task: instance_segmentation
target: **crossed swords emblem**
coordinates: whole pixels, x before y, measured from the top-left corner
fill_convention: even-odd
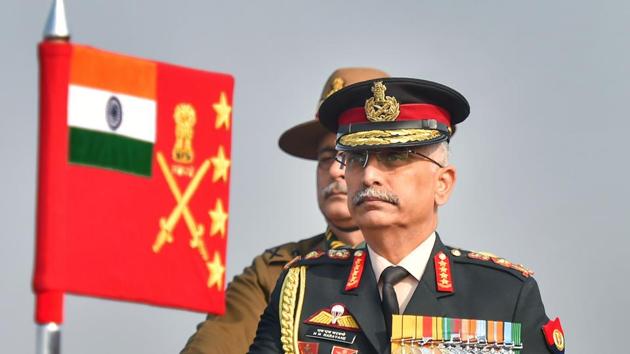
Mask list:
[[[152,247],[153,252],[158,253],[165,243],[173,243],[173,230],[181,218],[182,215],[192,238],[190,242],[190,247],[198,249],[204,261],[208,260],[207,250],[202,239],[204,228],[202,224],[198,224],[191,213],[188,207],[188,203],[198,188],[203,178],[207,172],[211,164],[209,159],[205,159],[182,194],[174,178],[162,153],[157,151],[157,161],[168,185],[177,203],[167,218],[162,217],[159,222],[160,230]]]

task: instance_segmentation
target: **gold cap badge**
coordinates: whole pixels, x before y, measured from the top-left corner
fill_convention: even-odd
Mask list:
[[[371,90],[375,95],[367,100],[366,100],[364,108],[368,120],[372,122],[395,121],[400,112],[399,104],[395,97],[385,96],[386,86],[380,81],[375,81]]]
[[[331,85],[330,91],[326,94],[324,98],[328,98],[329,96],[343,88],[345,83],[343,79],[340,77],[335,77],[332,81],[330,87]]]

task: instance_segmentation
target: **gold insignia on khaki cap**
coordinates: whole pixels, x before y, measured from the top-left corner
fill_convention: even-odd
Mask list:
[[[334,77],[330,85],[330,91],[324,96],[320,102],[324,99],[343,88],[345,86],[345,82],[343,78],[339,77]]]
[[[317,148],[322,137],[329,132],[322,126],[317,118],[315,118],[288,129],[282,134],[278,142],[280,148],[285,152],[294,156],[312,160],[316,160],[318,153]],[[386,78],[390,75],[378,69],[371,68],[349,67],[335,70],[330,76],[323,87],[320,98],[317,102],[317,109],[322,102],[344,88],[353,84],[367,80]]]

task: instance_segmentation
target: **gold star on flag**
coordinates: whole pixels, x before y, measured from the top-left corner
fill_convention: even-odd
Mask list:
[[[228,131],[230,128],[230,116],[232,108],[227,102],[227,98],[225,92],[221,92],[219,102],[213,104],[213,108],[217,115],[215,123],[215,129],[220,129],[223,125]]]
[[[214,258],[211,262],[207,262],[206,264],[209,272],[209,276],[207,284],[208,288],[213,288],[211,287],[216,286],[219,291],[223,290],[223,279],[225,268],[221,260],[220,253],[215,251]]]
[[[211,219],[211,225],[210,236],[213,236],[219,233],[223,239],[226,231],[226,223],[228,215],[224,210],[221,199],[217,199],[214,210],[208,211]]]
[[[214,169],[212,181],[215,182],[221,179],[226,183],[228,179],[228,170],[231,164],[230,160],[226,158],[223,146],[219,146],[218,152],[216,156],[210,159]]]

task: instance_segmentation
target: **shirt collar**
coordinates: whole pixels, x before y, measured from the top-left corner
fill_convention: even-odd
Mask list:
[[[397,265],[402,267],[406,270],[418,281],[420,281],[425,270],[428,261],[430,257],[435,243],[436,237],[435,232],[434,232],[410,253],[401,260]],[[379,281],[382,272],[389,266],[395,265],[377,253],[368,245],[367,247],[369,254],[371,263],[377,282]]]

